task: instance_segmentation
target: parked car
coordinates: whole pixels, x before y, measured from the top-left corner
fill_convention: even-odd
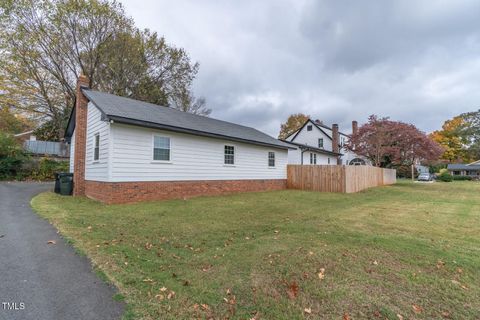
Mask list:
[[[433,176],[429,173],[421,173],[418,177],[417,181],[431,181],[433,180]]]

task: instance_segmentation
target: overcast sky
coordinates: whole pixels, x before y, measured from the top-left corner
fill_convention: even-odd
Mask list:
[[[459,0],[337,1],[271,0],[207,1],[120,0],[140,28],[149,28],[165,36],[168,42],[186,49],[193,60],[200,62],[200,70],[194,88],[196,95],[206,97],[208,106],[213,109],[212,117],[251,126],[276,136],[281,122],[285,121],[289,114],[303,112],[328,124],[339,123],[342,131],[349,132],[351,120],[358,120],[361,125],[371,113],[413,123],[426,132],[440,128],[443,121],[457,114],[478,109],[480,104],[480,0]]]

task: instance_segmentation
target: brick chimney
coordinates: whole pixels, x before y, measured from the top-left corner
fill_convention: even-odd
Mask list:
[[[338,124],[333,124],[332,127],[332,151],[336,153],[339,153],[339,129]]]
[[[354,120],[353,122],[352,120],[352,134],[356,134],[358,131],[358,122]]]
[[[85,172],[86,150],[87,116],[88,100],[82,92],[82,88],[89,88],[89,78],[82,74],[79,77],[77,81],[76,94],[75,117],[75,128],[74,133],[75,137],[74,156],[74,174],[73,181],[74,183],[73,196],[85,196]]]

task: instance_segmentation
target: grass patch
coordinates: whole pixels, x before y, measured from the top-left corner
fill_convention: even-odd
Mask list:
[[[398,319],[398,314],[406,318],[427,319],[479,319],[480,311],[480,184],[468,182],[421,184],[403,182],[393,186],[373,189],[351,195],[296,191],[292,190],[145,203],[128,205],[105,205],[83,198],[62,197],[51,193],[42,193],[32,200],[32,206],[40,215],[50,220],[64,235],[75,240],[74,245],[89,256],[97,267],[117,286],[129,307],[125,318],[134,319],[225,319],[305,319],[326,318],[338,319],[347,313],[352,319],[367,318]]]

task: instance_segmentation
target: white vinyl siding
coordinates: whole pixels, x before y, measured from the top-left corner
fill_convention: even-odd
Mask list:
[[[333,161],[334,157],[319,153],[307,151],[303,153],[303,164],[305,165],[309,165],[310,163],[310,153],[312,153],[316,154],[316,158],[318,166],[319,165],[324,165],[328,164],[328,160],[329,156],[331,159],[331,163]],[[288,163],[291,164],[302,164],[302,154],[301,150],[298,148],[295,150],[289,150],[288,153]]]
[[[108,181],[109,148],[110,124],[101,120],[101,112],[91,103],[88,104],[87,121],[86,147],[85,176],[85,180],[102,181]],[[95,135],[99,134],[99,149],[98,160],[94,160],[95,146]]]
[[[313,124],[309,123],[301,129],[296,136],[295,139],[291,140],[291,141],[296,143],[305,144],[313,147],[318,148],[319,143],[319,139],[322,138],[323,140],[323,149],[328,151],[332,150],[331,138],[330,138]],[[308,131],[306,127],[310,125],[312,126],[312,130]],[[323,131],[327,131],[326,129]]]
[[[69,170],[69,172],[72,173],[74,172],[74,162],[75,144],[75,132],[74,130],[71,138],[70,149]]]
[[[111,162],[111,176],[110,181],[114,182],[129,181],[177,181],[200,180],[230,180],[253,179],[286,179],[287,150],[275,149],[276,157],[276,167],[280,170],[268,170],[267,154],[272,148],[237,142],[233,142],[226,140],[145,128],[114,123],[110,125],[111,133],[115,138],[115,142],[112,147]],[[170,161],[166,163],[152,161],[152,135],[166,136],[170,137]],[[225,145],[234,147],[234,166],[225,164]]]

